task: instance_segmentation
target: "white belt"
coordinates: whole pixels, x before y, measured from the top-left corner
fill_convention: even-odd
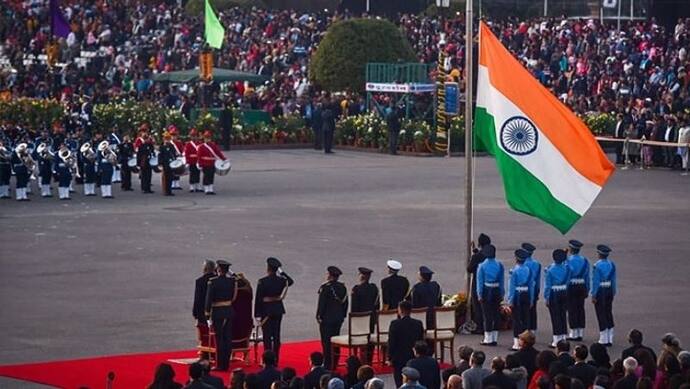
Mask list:
[[[556,291],[563,291],[567,290],[567,286],[565,285],[556,285],[551,287],[551,290]]]
[[[528,292],[529,290],[530,289],[526,286],[519,286],[521,287],[517,287],[514,289],[518,292]]]
[[[585,282],[586,281],[582,278],[574,278],[576,279],[571,279],[570,282],[572,284],[584,284]]]
[[[599,287],[606,288],[611,287],[611,281],[604,281],[599,283]]]
[[[497,288],[501,285],[497,282],[493,283],[484,283],[484,286],[490,288]]]

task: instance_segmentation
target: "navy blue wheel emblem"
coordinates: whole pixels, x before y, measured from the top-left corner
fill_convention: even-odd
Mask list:
[[[508,153],[516,155],[526,155],[531,153],[536,150],[538,142],[538,132],[533,124],[527,118],[519,116],[514,116],[505,121],[502,126],[500,133],[500,141],[502,146]]]

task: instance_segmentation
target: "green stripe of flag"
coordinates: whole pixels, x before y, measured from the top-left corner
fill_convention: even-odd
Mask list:
[[[221,49],[224,38],[224,29],[222,25],[214,12],[209,0],[205,0],[205,38],[207,43],[212,47],[216,49]]]

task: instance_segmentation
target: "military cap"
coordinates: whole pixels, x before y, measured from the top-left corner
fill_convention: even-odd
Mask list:
[[[494,246],[490,244],[488,244],[482,248],[482,254],[487,258],[495,258],[496,252],[496,250]]]
[[[418,370],[414,368],[410,367],[404,367],[402,370],[402,375],[406,376],[409,379],[414,381],[419,380],[420,376],[420,374]]]
[[[374,271],[370,269],[365,267],[359,267],[358,270],[359,273],[364,274],[370,274]]]
[[[516,258],[523,260],[527,259],[529,257],[529,253],[527,250],[523,249],[517,249],[516,251],[515,249],[515,254]]]
[[[387,261],[387,266],[391,269],[397,271],[398,271],[402,268],[402,264],[399,261],[393,260],[392,259]]]
[[[561,263],[566,260],[567,254],[564,249],[557,249],[553,251],[552,255],[554,262],[559,263]]]
[[[431,269],[426,266],[421,266],[419,269],[419,273],[422,274],[428,274],[430,275],[435,273],[431,270]]]
[[[217,260],[216,263],[217,266],[225,270],[227,270],[231,265],[232,264],[224,260]]]
[[[337,277],[341,275],[342,273],[342,272],[338,267],[334,266],[328,266],[327,269],[328,273],[333,276]]]
[[[611,248],[606,245],[601,244],[596,247],[598,253],[602,255],[607,255],[612,251]]]
[[[276,258],[272,257],[268,257],[266,260],[268,267],[275,269],[276,269],[282,266],[281,262]]]
[[[536,247],[532,244],[528,242],[524,242],[526,243],[522,243],[521,248],[531,254],[536,250]]]
[[[576,249],[580,249],[583,245],[583,243],[578,240],[572,239],[574,240],[569,240],[569,247]]]
[[[480,246],[484,246],[491,243],[491,240],[489,236],[481,232],[478,238],[478,243]]]

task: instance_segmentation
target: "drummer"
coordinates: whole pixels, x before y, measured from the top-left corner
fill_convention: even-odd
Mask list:
[[[214,135],[208,130],[203,133],[203,138],[204,142],[198,148],[198,163],[199,168],[203,173],[203,181],[204,191],[206,195],[215,195],[213,184],[214,182],[214,177],[216,169],[215,166],[216,161],[221,160],[225,161],[226,158],[220,149],[212,139]]]
[[[159,163],[162,167],[161,184],[164,196],[175,196],[172,192],[172,183],[174,178],[170,163],[176,160],[178,156],[173,142],[172,135],[167,131],[163,133],[163,143],[159,150]]]
[[[199,144],[200,145],[197,129],[193,128],[189,132],[190,139],[186,144],[184,148],[184,155],[186,163],[189,165],[189,192],[202,192],[200,181],[200,172],[197,166],[198,156],[197,156]]]
[[[168,127],[168,131],[172,137],[172,144],[178,157],[181,157],[184,150],[184,144],[179,139],[179,134],[178,129],[172,124]],[[181,190],[182,188],[180,184],[180,176],[174,173],[172,180],[172,190]]]

